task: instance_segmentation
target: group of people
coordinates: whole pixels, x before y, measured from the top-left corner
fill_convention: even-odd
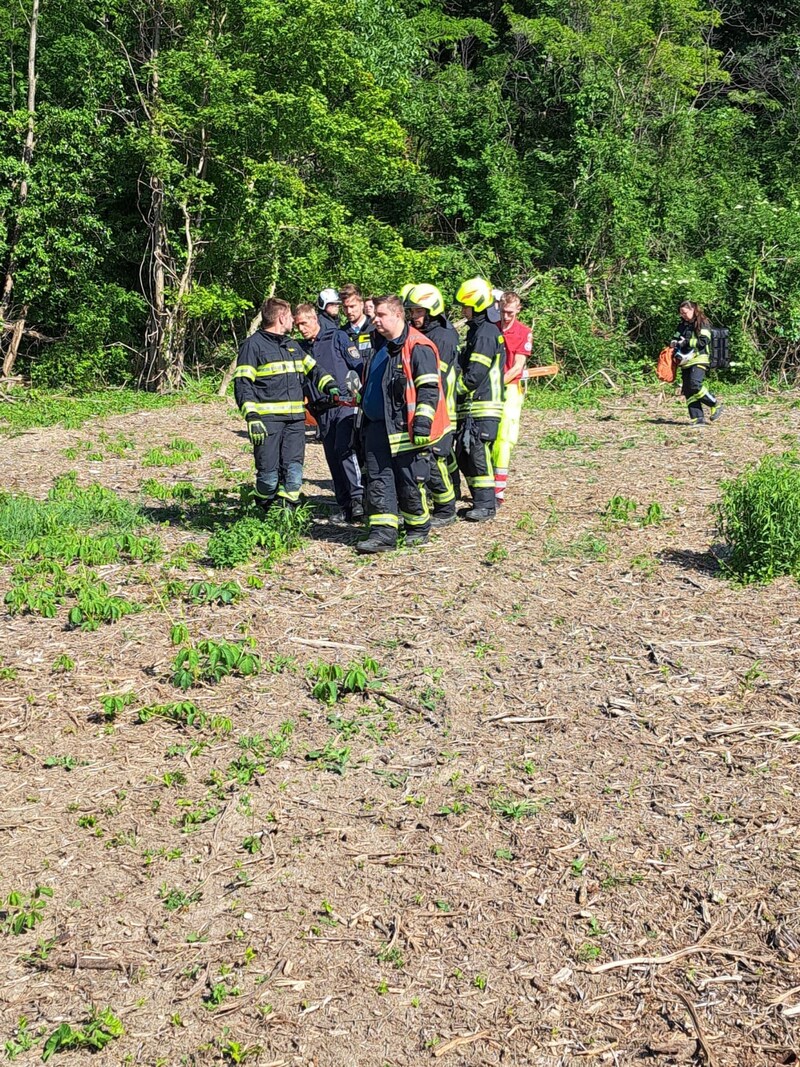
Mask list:
[[[526,362],[532,350],[531,330],[518,320],[522,301],[517,293],[493,290],[487,278],[477,277],[463,282],[455,296],[468,326],[464,343],[446,315],[442,293],[432,284],[407,284],[399,294],[365,298],[355,284],[321,290],[315,304],[301,303],[294,309],[284,300],[269,297],[261,307],[261,328],[241,344],[234,379],[235,399],[246,421],[256,466],[255,498],[265,510],[277,503],[293,508],[299,501],[303,472],[306,410],[315,418],[333,481],[337,507],[332,520],[342,523],[368,523],[368,536],[357,544],[357,552],[369,554],[395,549],[402,526],[406,545],[425,543],[432,529],[456,522],[462,475],[472,497],[471,506],[460,514],[469,522],[491,521],[505,496],[511,451],[518,438]]]

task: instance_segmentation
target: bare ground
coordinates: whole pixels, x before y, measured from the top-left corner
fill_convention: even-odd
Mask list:
[[[54,892],[35,931],[0,936],[0,1041],[11,1038],[21,1014],[46,1038],[63,1020],[78,1026],[91,1005],[113,1008],[126,1030],[91,1062],[163,1065],[248,1061],[284,1067],[457,1065],[699,1064],[723,1067],[796,1063],[800,1052],[800,849],[797,769],[800,737],[800,589],[790,580],[742,590],[720,578],[710,552],[717,485],[753,458],[797,444],[800,408],[779,404],[729,409],[724,421],[702,433],[685,426],[683,409],[651,395],[580,413],[526,412],[505,507],[493,526],[449,528],[425,548],[359,562],[348,534],[320,521],[311,540],[233,608],[186,607],[154,597],[167,565],[100,568],[109,583],[153,607],[94,633],[64,630],[64,618],[0,617],[2,659],[18,675],[0,682],[0,895],[47,884]],[[229,484],[250,478],[250,458],[231,409],[221,404],[117,417],[74,431],[54,429],[3,440],[2,485],[41,496],[66,469],[135,497],[144,477],[222,485],[220,458],[230,466]],[[194,638],[252,635],[264,659],[293,655],[301,669],[223,681],[191,695],[205,710],[232,717],[230,736],[133,721],[139,705],[171,701],[169,623],[183,616]],[[310,695],[301,667],[318,658],[344,663],[367,653],[380,663],[393,693],[427,713],[353,696],[330,713]],[[238,756],[240,736],[271,733],[287,719],[295,726],[289,749],[249,784],[213,781]],[[650,526],[605,522],[600,512],[614,494],[662,505],[664,521]],[[178,434],[199,444],[203,458],[183,468],[141,469],[141,456]],[[102,433],[134,436],[127,458],[69,459],[62,452]],[[110,728],[96,721],[100,694],[132,689],[138,698]],[[307,492],[330,499],[321,448],[309,445]],[[168,550],[205,537],[175,517],[157,531]],[[305,756],[328,744],[351,751],[342,775]],[[542,449],[539,439],[553,429],[574,430],[580,445],[563,451]],[[207,822],[180,825],[205,802],[218,810]],[[172,911],[162,899],[175,888],[194,900]],[[73,769],[43,766],[48,756],[79,760]],[[63,1052],[53,1062],[86,1063],[89,1053]],[[61,653],[76,661],[72,673],[52,670]],[[171,577],[207,576],[196,563]],[[244,584],[256,564],[229,575]],[[17,1062],[39,1060],[41,1042]]]

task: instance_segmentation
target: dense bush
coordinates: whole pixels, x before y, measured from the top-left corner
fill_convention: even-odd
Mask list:
[[[723,482],[721,486],[721,500],[716,506],[719,533],[730,549],[724,565],[742,582],[765,582],[785,574],[800,578],[800,457],[795,453],[787,453],[781,456],[767,456],[734,479]]]

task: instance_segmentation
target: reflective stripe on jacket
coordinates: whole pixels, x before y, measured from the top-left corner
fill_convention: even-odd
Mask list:
[[[299,343],[292,338],[260,329],[240,345],[234,377],[234,391],[236,402],[244,416],[256,415],[277,418],[287,421],[304,419],[303,383],[305,376],[310,376],[319,389],[324,389],[333,382],[332,376],[320,371],[314,359],[302,350]]]

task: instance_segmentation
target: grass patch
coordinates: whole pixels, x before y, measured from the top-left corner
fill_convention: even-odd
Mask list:
[[[202,452],[194,443],[179,437],[172,439],[166,447],[155,447],[149,450],[142,460],[142,467],[167,467],[179,465],[194,461],[201,458]]]
[[[579,446],[580,442],[579,436],[573,431],[569,430],[552,430],[543,435],[539,441],[539,447],[546,450],[564,450]]]
[[[562,542],[550,537],[546,538],[543,547],[543,561],[548,562],[560,559],[571,559],[591,561],[600,561],[606,559],[608,552],[608,542],[587,530],[572,542]]]
[[[723,566],[743,583],[767,582],[777,577],[787,575],[800,579],[800,456],[795,452],[787,452],[780,456],[766,456],[758,464],[749,466],[738,477],[721,483],[721,500],[715,506],[718,533],[731,551]]]
[[[15,434],[34,427],[60,425],[66,428],[78,428],[90,420],[142,410],[152,410],[203,402],[210,403],[216,400],[214,382],[210,379],[199,383],[191,383],[179,393],[164,395],[126,388],[112,388],[94,391],[90,397],[74,397],[55,390],[33,390],[17,389],[7,393],[0,421],[0,432]]]

